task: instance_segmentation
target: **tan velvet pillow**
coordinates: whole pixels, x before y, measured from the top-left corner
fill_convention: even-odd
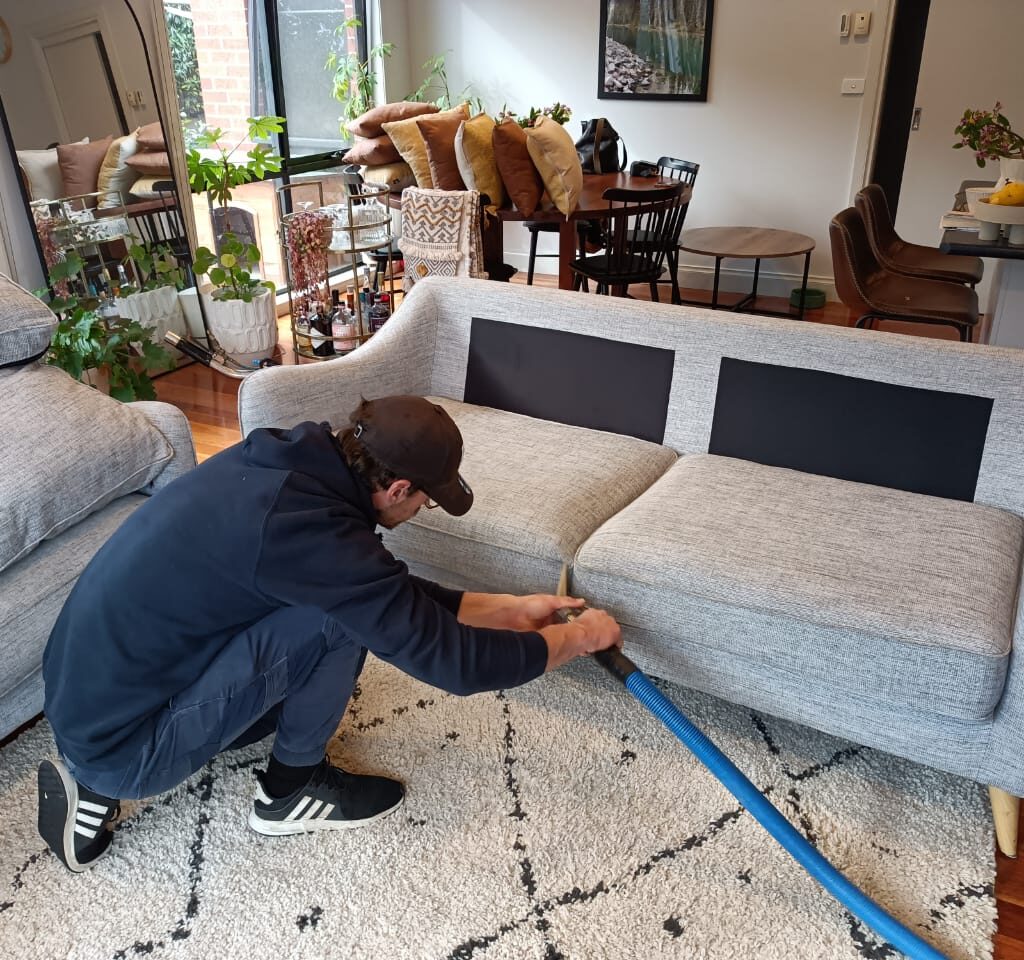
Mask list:
[[[567,217],[577,209],[583,184],[583,172],[573,139],[562,125],[547,117],[540,117],[534,126],[526,130],[528,152],[541,177],[542,181],[556,208]]]
[[[171,172],[169,154],[165,151],[139,151],[126,159],[126,164],[135,170],[141,175],[152,176],[170,176]]]
[[[375,165],[396,163],[402,160],[401,155],[390,138],[385,134],[371,138],[357,141],[344,155],[342,159],[347,163],[351,163],[363,165]]]
[[[127,161],[138,152],[137,132],[113,140],[106,154],[97,176],[97,189],[102,195],[97,206],[101,209],[118,206],[127,199],[130,189],[139,177],[139,171],[129,166]]]
[[[161,124],[157,121],[146,125],[139,128],[136,135],[138,146],[140,151],[146,151],[165,152],[166,148],[164,135]]]
[[[438,112],[439,108],[435,104],[409,101],[401,101],[377,106],[346,124],[346,130],[356,136],[366,138],[376,138],[384,133],[382,124]]]
[[[387,184],[391,193],[399,193],[407,187],[415,185],[415,177],[409,165],[403,161],[380,165],[371,165],[362,167],[362,175],[365,182],[377,184]]]
[[[421,188],[432,189],[434,185],[426,150],[426,143],[419,129],[416,116],[408,119],[383,124],[385,132],[391,139],[404,160],[410,165],[416,178],[416,185]],[[457,114],[461,120],[469,119],[468,104],[463,104],[450,111],[442,111],[436,115]]]
[[[458,113],[438,113],[438,114],[417,119],[417,125],[426,145],[427,157],[434,188],[444,190],[465,190],[466,186],[460,173],[455,152],[454,142],[457,131],[467,118]]]
[[[517,209],[526,217],[531,216],[539,206],[544,187],[541,176],[530,156],[526,132],[514,119],[508,118],[495,126],[492,137],[495,160],[506,191]]]
[[[456,134],[454,147],[460,174],[467,188],[477,190],[488,197],[492,208],[501,207],[505,201],[505,189],[496,163],[492,139],[495,124],[492,118],[486,114],[480,114],[461,124]]]
[[[111,135],[100,140],[84,143],[61,144],[56,147],[59,166],[66,196],[71,197],[96,192],[99,171],[113,139]]]

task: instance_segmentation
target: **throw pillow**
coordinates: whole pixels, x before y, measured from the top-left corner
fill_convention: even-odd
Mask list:
[[[361,172],[365,182],[379,184],[388,184],[391,193],[400,193],[407,187],[415,185],[415,177],[410,166],[403,161],[379,165],[368,165],[363,167]]]
[[[577,208],[583,185],[582,166],[572,138],[562,125],[547,117],[540,117],[534,126],[526,130],[528,151],[556,208],[567,218]]]
[[[54,200],[65,196],[63,180],[62,180],[56,148],[41,150],[17,150],[17,159],[31,200]]]
[[[383,124],[385,132],[391,139],[404,160],[410,165],[416,178],[417,187],[431,190],[434,186],[426,150],[426,143],[419,129],[416,116],[408,119]],[[437,116],[448,114],[458,114],[462,120],[468,119],[468,104],[463,104],[453,110],[440,112]]]
[[[495,124],[492,118],[486,114],[480,114],[462,123],[456,134],[454,146],[460,174],[468,189],[474,189],[487,196],[490,202],[490,208],[496,209],[505,203],[505,190],[496,164],[492,138]]]
[[[356,136],[367,138],[380,137],[384,132],[382,124],[438,112],[438,108],[435,104],[407,101],[401,101],[377,106],[346,124],[346,130]]]
[[[416,122],[425,143],[428,163],[434,188],[444,190],[465,190],[466,186],[459,171],[454,145],[455,136],[459,128],[467,119],[459,113],[439,113],[435,115],[417,118]]]
[[[141,489],[154,480],[174,454],[169,442],[141,413],[77,381],[57,367],[37,363],[0,371],[0,407],[4,412],[4,469],[0,476],[0,571],[28,554],[43,541],[53,537],[123,495]]]
[[[126,159],[126,164],[135,170],[139,175],[154,176],[170,176],[171,172],[169,154],[165,151],[138,151]]]
[[[97,206],[101,209],[118,206],[127,201],[132,186],[138,178],[139,172],[126,163],[138,150],[137,132],[115,139],[111,144],[100,168],[97,179],[97,189],[102,195]]]
[[[56,147],[58,162],[66,196],[73,197],[96,192],[99,171],[113,138],[108,136],[103,139],[86,143],[61,144]],[[95,202],[89,201],[87,206],[93,206]]]
[[[0,368],[19,364],[38,357],[47,349],[57,324],[56,317],[44,303],[7,277],[0,273]]]
[[[506,191],[517,209],[526,217],[531,216],[539,206],[544,187],[540,174],[530,156],[526,131],[513,119],[507,118],[494,127],[492,140],[496,163]]]
[[[375,137],[357,141],[344,155],[342,159],[347,163],[363,165],[371,165],[388,164],[400,162],[402,158],[397,148],[386,134]]]
[[[166,151],[164,132],[159,121],[155,121],[139,128],[136,134],[139,150],[143,151],[162,152]]]

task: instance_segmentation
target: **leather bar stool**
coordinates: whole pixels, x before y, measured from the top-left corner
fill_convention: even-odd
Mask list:
[[[855,326],[868,327],[877,319],[950,325],[958,329],[961,341],[970,342],[979,318],[978,297],[973,289],[946,281],[908,276],[892,272],[878,260],[870,242],[866,225],[856,208],[847,208],[832,219],[829,228],[836,288],[842,302],[860,314]]]
[[[855,205],[866,226],[870,242],[878,260],[890,270],[907,276],[973,285],[981,280],[984,268],[982,260],[978,257],[947,254],[936,248],[906,242],[897,235],[884,191],[876,184],[869,184],[856,194]]]

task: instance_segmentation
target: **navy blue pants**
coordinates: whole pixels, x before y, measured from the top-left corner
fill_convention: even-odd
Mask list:
[[[339,724],[367,653],[347,639],[336,622],[315,608],[297,607],[278,610],[233,638],[192,686],[174,696],[154,719],[151,736],[129,765],[105,770],[99,762],[85,767],[66,761],[73,776],[90,789],[115,799],[135,799],[157,795],[181,783],[222,750],[243,746],[276,731],[272,753],[283,763],[298,766],[318,764]]]

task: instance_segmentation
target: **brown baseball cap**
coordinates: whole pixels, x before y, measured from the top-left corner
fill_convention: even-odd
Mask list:
[[[379,462],[404,479],[408,479],[451,515],[462,516],[469,510],[473,502],[473,493],[459,473],[463,452],[462,436],[456,424],[444,408],[419,396],[392,396],[363,401],[350,417],[356,436]]]

